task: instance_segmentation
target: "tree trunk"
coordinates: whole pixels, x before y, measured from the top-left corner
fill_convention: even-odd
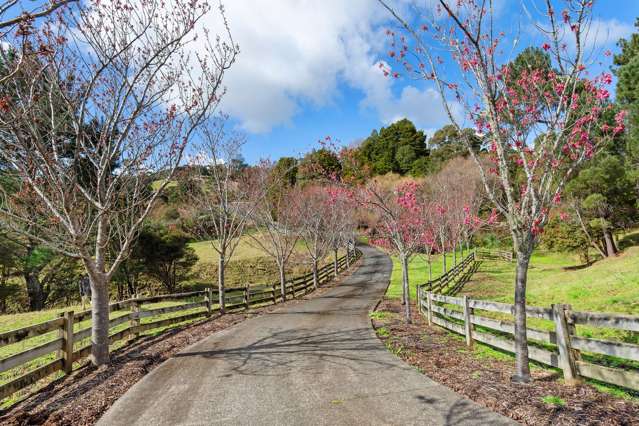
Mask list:
[[[519,248],[517,251],[517,260],[515,290],[515,332],[516,372],[512,379],[513,382],[522,383],[526,383],[530,382],[530,374],[526,324],[526,295],[527,275],[532,249],[525,249]]]
[[[336,278],[338,274],[338,249],[334,249],[334,274]]]
[[[29,299],[29,303],[30,311],[42,310],[44,306],[44,295],[41,284],[38,277],[38,270],[30,268],[25,272],[24,276],[26,283],[27,290]]]
[[[280,280],[281,291],[282,301],[286,301],[287,297],[286,296],[286,281],[285,274],[284,265],[283,263],[279,265],[278,264]]]
[[[225,262],[224,255],[221,254],[218,261],[218,280],[219,302],[219,309],[220,313],[225,313]]]
[[[315,257],[312,262],[312,263],[313,284],[315,289],[318,289],[319,285],[318,270],[318,261]]]
[[[443,274],[446,274],[447,270],[447,265],[446,252],[444,251],[442,251],[443,261]]]
[[[346,263],[346,268],[349,269],[350,267],[350,250],[349,245],[347,242],[346,249],[346,257],[345,255]]]
[[[453,258],[453,266],[456,266],[457,264],[457,243],[456,241],[454,245]]]
[[[403,293],[405,314],[407,323],[411,323],[410,301],[409,286],[408,263],[408,258],[404,255],[400,255],[400,259],[402,266],[402,275]]]
[[[609,257],[615,256],[617,252],[616,249],[613,238],[612,234],[609,228],[605,227],[603,231],[606,249],[606,256]]]
[[[92,316],[92,334],[91,339],[92,343],[91,352],[91,361],[93,365],[98,366],[109,363],[109,310],[108,281],[102,276],[96,277],[90,274],[91,292],[92,304],[91,302]]]
[[[428,263],[429,277],[429,281],[432,281],[432,262],[430,256],[428,258]]]

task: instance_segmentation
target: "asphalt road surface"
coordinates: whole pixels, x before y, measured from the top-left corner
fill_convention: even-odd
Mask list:
[[[389,352],[374,334],[367,313],[380,298],[388,285],[392,264],[387,256],[372,248],[362,247],[364,257],[358,269],[342,283],[318,297],[251,319],[204,339],[161,365],[135,385],[110,408],[98,425],[159,425],[262,424],[293,425],[320,424],[363,425],[397,424],[449,425],[514,424],[509,420],[481,407],[429,379]]]

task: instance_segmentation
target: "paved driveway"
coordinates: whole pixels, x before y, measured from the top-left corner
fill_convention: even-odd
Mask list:
[[[319,297],[248,320],[205,339],[164,363],[131,388],[101,419],[99,425],[153,425],[266,424],[290,425],[309,424],[333,424],[364,425],[369,424],[486,425],[513,424],[510,420],[482,408],[429,379],[388,352],[372,331],[367,312],[385,292],[393,265],[387,256],[372,248],[362,247],[365,256],[359,269],[342,283]]]

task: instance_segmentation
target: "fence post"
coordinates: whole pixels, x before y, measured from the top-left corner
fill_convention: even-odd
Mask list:
[[[431,326],[432,324],[432,293],[433,292],[429,291],[427,293],[427,308],[428,310],[427,315],[428,325]]]
[[[553,304],[552,308],[555,325],[555,329],[557,337],[557,344],[559,351],[559,367],[563,370],[564,380],[567,385],[573,385],[579,383],[574,356],[570,341],[569,328],[566,317],[566,305],[560,304]]]
[[[277,295],[276,286],[275,282],[272,286],[273,304],[277,304]]]
[[[212,314],[212,288],[210,287],[205,288],[204,301],[206,305],[207,313],[207,317],[210,317]]]
[[[244,289],[244,294],[243,294],[245,309],[249,309],[250,288],[247,284]]]
[[[132,298],[131,303],[130,324],[133,338],[138,338],[140,334],[138,329],[140,325],[140,303],[136,300]]]
[[[72,372],[73,358],[73,348],[74,344],[73,337],[74,311],[68,311],[63,314],[64,321],[62,331],[62,336],[64,340],[63,345],[62,355],[63,361],[63,367],[65,374],[69,374]]]
[[[472,332],[473,328],[471,320],[471,316],[473,313],[473,308],[470,307],[469,304],[468,296],[464,295],[463,298],[463,308],[465,331],[466,342],[467,346],[472,346],[473,344]]]

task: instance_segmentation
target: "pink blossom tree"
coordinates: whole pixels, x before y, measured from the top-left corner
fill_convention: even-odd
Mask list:
[[[418,202],[418,186],[416,182],[412,181],[405,182],[393,187],[383,186],[374,179],[361,188],[358,198],[361,204],[375,214],[377,222],[374,226],[379,235],[370,242],[386,248],[398,255],[402,270],[402,291],[406,322],[411,323],[410,292],[408,267],[410,259],[421,246],[424,240],[424,216],[423,205]]]
[[[614,127],[603,123],[602,114],[610,108],[608,86],[613,78],[605,72],[591,79],[584,58],[584,38],[588,34],[593,1],[589,0],[568,0],[564,11],[557,11],[550,0],[546,0],[544,7],[538,9],[534,24],[538,31],[537,41],[548,66],[542,67],[529,63],[519,68],[510,63],[500,63],[506,56],[501,49],[508,36],[496,28],[492,2],[477,0],[438,1],[435,16],[415,25],[413,20],[404,19],[384,0],[379,0],[403,28],[404,36],[388,31],[391,40],[391,56],[395,61],[389,67],[381,66],[387,74],[399,77],[400,72],[389,68],[396,65],[409,73],[432,82],[440,94],[450,120],[462,135],[464,119],[470,120],[489,147],[490,167],[485,167],[466,136],[465,141],[482,177],[488,198],[508,224],[517,258],[515,285],[515,328],[516,372],[512,381],[529,382],[530,377],[526,327],[526,287],[529,262],[552,206],[559,201],[566,182],[578,167],[594,155],[605,142],[624,129],[624,113],[616,114]],[[499,185],[490,188],[488,176],[495,176]],[[451,64],[456,64],[460,77],[450,73]],[[607,136],[594,139],[594,132]],[[461,108],[464,114],[454,113]],[[439,50],[431,49],[435,43]]]
[[[82,7],[62,8],[38,25],[20,36],[32,53],[26,66],[4,75],[7,79],[0,87],[0,160],[10,184],[0,187],[0,223],[59,252],[82,262],[90,279],[92,294],[92,363],[99,365],[109,362],[109,281],[128,255],[142,224],[173,175],[195,131],[217,106],[224,92],[223,77],[238,53],[238,48],[233,42],[221,8],[221,35],[211,41],[207,31],[198,31],[202,17],[213,12],[207,3],[196,0],[175,0],[169,3],[153,0],[137,2],[92,0],[82,3]],[[19,53],[12,60],[20,61]]]

